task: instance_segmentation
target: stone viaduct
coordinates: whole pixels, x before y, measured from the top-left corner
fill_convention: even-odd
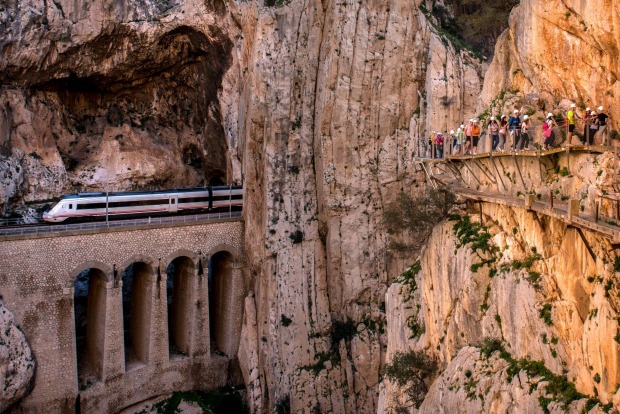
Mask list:
[[[13,312],[31,347],[36,360],[36,371],[33,391],[16,408],[16,412],[55,412],[114,413],[152,397],[177,390],[212,389],[226,385],[231,371],[235,373],[235,362],[241,327],[245,286],[241,269],[243,262],[242,251],[243,221],[230,219],[210,222],[111,229],[63,234],[0,238],[0,292],[8,308]]]

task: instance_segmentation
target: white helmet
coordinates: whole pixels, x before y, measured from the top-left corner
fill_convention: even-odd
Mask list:
[[[590,110],[590,114],[592,115],[596,115],[597,113],[596,112],[592,110],[591,112]]]
[[[461,129],[465,128],[465,127],[464,123],[463,125],[461,125],[459,129]]]
[[[587,107],[585,111],[588,112],[590,112],[591,108],[589,107]]]
[[[468,121],[471,123],[475,122],[474,121],[474,119],[472,118]]]
[[[474,123],[478,123],[479,122],[478,119],[474,119],[473,121]]]
[[[494,116],[492,116],[490,120],[492,121],[496,121],[496,117]]]
[[[524,114],[524,120],[528,120],[529,118],[530,117],[526,114],[525,116]]]
[[[432,131],[433,134],[436,134],[436,131]]]
[[[599,112],[605,111],[604,110],[603,106],[599,106],[598,109]]]
[[[554,116],[553,113],[548,113],[547,116],[547,118],[550,118]]]
[[[519,110],[516,109],[512,112],[515,114],[519,113]]]
[[[452,131],[450,132],[452,135],[456,133],[455,132],[454,130],[450,130]]]
[[[460,133],[461,132],[461,128],[458,128],[457,131],[457,133]]]
[[[574,103],[570,105],[571,110],[572,109],[576,108],[576,103],[575,105]]]

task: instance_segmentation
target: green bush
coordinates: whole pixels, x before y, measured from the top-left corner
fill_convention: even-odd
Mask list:
[[[397,352],[392,359],[392,361],[386,365],[384,372],[385,377],[391,381],[395,382],[405,393],[414,407],[418,408],[423,401],[428,391],[427,381],[437,370],[437,362],[422,351],[410,351],[405,353]]]
[[[429,189],[423,196],[415,199],[405,193],[400,193],[396,200],[385,208],[383,215],[383,222],[386,227],[388,234],[401,236],[405,234],[415,237],[415,241],[411,244],[396,242],[390,242],[390,248],[401,252],[418,250],[430,235],[433,227],[447,217],[449,212],[456,200],[456,196],[451,192],[445,189]]]

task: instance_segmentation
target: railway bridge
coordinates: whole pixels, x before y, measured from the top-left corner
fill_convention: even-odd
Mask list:
[[[33,390],[16,410],[24,412],[69,412],[113,413],[155,396],[178,390],[211,389],[226,385],[234,369],[241,328],[245,287],[242,271],[244,261],[242,253],[243,223],[240,218],[215,219],[183,222],[137,224],[132,226],[79,229],[66,228],[63,232],[6,235],[0,237],[0,292],[7,307],[13,312],[33,351],[37,364]]]

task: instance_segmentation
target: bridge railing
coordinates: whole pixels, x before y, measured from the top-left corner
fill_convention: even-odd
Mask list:
[[[453,140],[449,134],[444,136],[444,143],[440,145],[430,140],[428,136],[415,138],[413,158],[422,159],[444,159],[450,156],[464,155],[463,148],[457,149]],[[594,145],[593,141],[593,137],[589,137],[589,128],[584,132],[588,135],[582,137],[583,130],[576,130],[573,135],[572,142],[567,142],[568,128],[564,118],[559,117],[554,120],[554,125],[552,129],[554,136],[554,147],[564,146],[579,143],[581,138],[586,141],[586,146]],[[542,127],[545,122],[543,118],[538,118],[531,121],[529,128],[529,149],[541,150],[545,140]],[[487,132],[486,123],[482,129],[479,140],[477,154],[486,154],[492,152],[492,138]],[[502,151],[508,152],[517,150],[512,133],[507,133]],[[608,133],[602,138],[604,142],[597,146],[606,145]]]
[[[0,227],[0,236],[19,235],[33,235],[49,233],[58,233],[109,228],[121,228],[148,225],[154,226],[165,224],[176,223],[180,224],[242,217],[242,211],[229,211],[227,212],[219,212],[190,215],[166,216],[149,217],[145,218],[128,220],[116,220],[105,222],[92,222],[68,224],[26,225],[9,227],[4,228]]]

